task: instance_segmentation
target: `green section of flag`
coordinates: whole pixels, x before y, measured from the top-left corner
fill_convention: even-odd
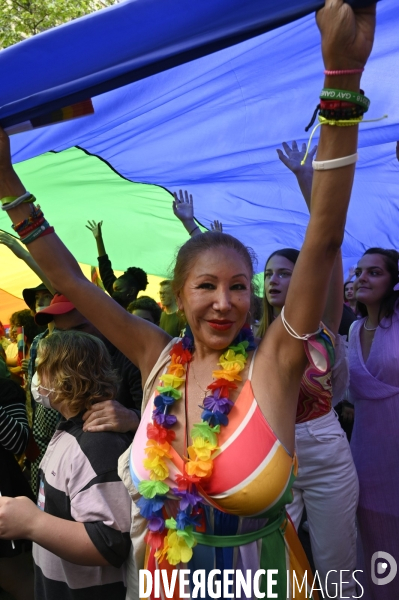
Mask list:
[[[103,235],[106,249],[112,261],[114,269],[123,271],[130,266],[138,266],[144,269],[147,273],[163,277],[167,275],[177,248],[188,239],[187,233],[172,211],[172,195],[161,187],[127,181],[114,172],[108,165],[97,157],[88,155],[77,147],[58,153],[48,153],[15,165],[15,169],[28,190],[35,195],[47,219],[79,262],[97,265],[97,251],[93,235],[85,226],[88,219],[103,221]],[[0,228],[13,233],[7,215],[3,212],[0,216]]]
[[[85,226],[88,220],[103,221],[102,229],[105,246],[115,270],[124,271],[130,266],[142,267],[148,274],[168,277],[177,250],[189,237],[180,221],[174,216],[172,208],[173,196],[163,188],[155,185],[131,182],[122,178],[106,163],[97,157],[86,154],[83,150],[74,147],[59,153],[47,153],[14,166],[26,188],[35,195],[47,219],[68,248],[79,262],[97,265],[97,251],[94,237]],[[0,229],[13,233],[7,215],[0,211]],[[257,276],[259,294],[263,293],[263,275]]]

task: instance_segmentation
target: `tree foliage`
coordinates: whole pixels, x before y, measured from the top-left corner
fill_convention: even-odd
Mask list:
[[[0,48],[5,48],[43,31],[100,9],[117,3],[117,0],[0,0]]]

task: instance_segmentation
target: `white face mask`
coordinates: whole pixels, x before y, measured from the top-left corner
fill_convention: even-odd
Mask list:
[[[45,388],[39,384],[38,375],[36,371],[32,378],[31,387],[32,396],[37,403],[42,405],[47,408],[52,408],[49,397],[51,393],[55,391],[54,389],[49,389]]]

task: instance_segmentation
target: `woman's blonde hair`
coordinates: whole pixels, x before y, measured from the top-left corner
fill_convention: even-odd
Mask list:
[[[96,402],[114,399],[118,388],[118,375],[113,369],[110,356],[103,342],[99,339],[86,333],[71,330],[62,332],[55,332],[40,341],[38,351],[38,357],[37,372],[39,381],[45,381],[49,387],[55,390],[51,399],[52,405],[66,403],[70,412],[76,414],[90,408]]]

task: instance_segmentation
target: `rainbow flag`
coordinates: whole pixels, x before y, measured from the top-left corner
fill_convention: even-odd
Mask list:
[[[34,117],[27,121],[4,128],[8,135],[19,133],[61,122],[89,115],[94,113],[94,109],[91,98],[83,101],[49,112],[38,117]]]
[[[18,356],[19,360],[21,360],[25,358],[25,344],[24,327],[18,327],[17,330],[17,340]]]

